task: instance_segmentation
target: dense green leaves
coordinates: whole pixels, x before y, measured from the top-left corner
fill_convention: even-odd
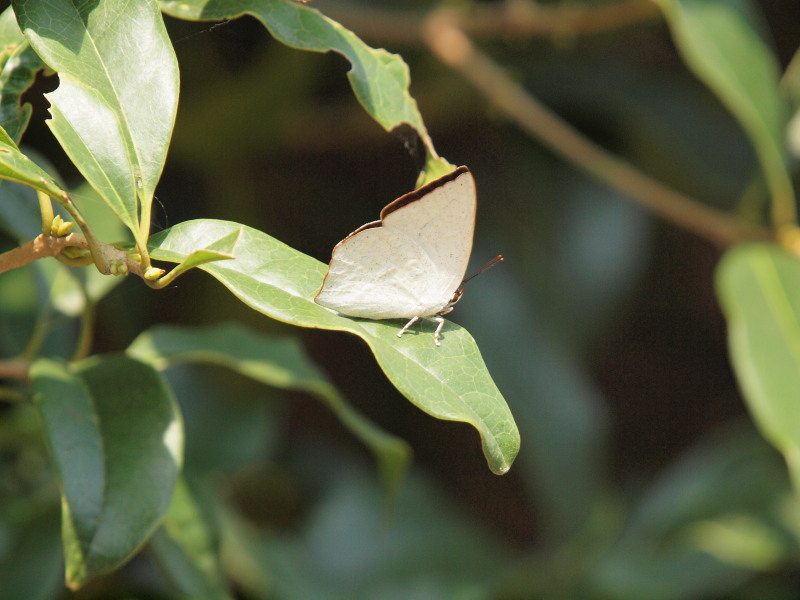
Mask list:
[[[353,33],[313,8],[292,0],[230,0],[223,2],[204,0],[160,1],[162,10],[178,18],[216,20],[249,14],[259,19],[275,38],[292,47],[317,52],[335,51],[343,55],[352,65],[348,77],[357,99],[369,114],[389,132],[405,124],[414,128],[424,143],[426,150],[426,171],[419,185],[434,180],[452,170],[452,166],[436,154],[414,99],[409,94],[410,77],[407,65],[400,56],[367,46]]]
[[[481,223],[516,254],[505,286],[492,283],[483,299],[459,306],[454,318],[466,322],[471,310],[482,348],[531,439],[519,477],[543,526],[534,551],[524,530],[516,548],[493,543],[415,477],[398,492],[397,513],[379,530],[383,497],[350,459],[321,436],[284,438],[273,392],[225,372],[220,366],[277,389],[298,390],[317,396],[381,457],[385,477],[395,482],[407,459],[406,446],[370,425],[346,403],[294,340],[260,336],[235,326],[188,329],[157,326],[140,335],[123,356],[68,363],[40,359],[30,374],[63,501],[68,578],[74,586],[115,568],[146,542],[179,595],[229,600],[228,577],[241,597],[548,597],[681,599],[721,597],[760,571],[793,566],[791,534],[778,529],[793,517],[777,513],[786,491],[779,460],[750,434],[716,437],[657,481],[631,511],[608,489],[604,401],[584,363],[587,347],[604,352],[618,340],[597,342],[594,333],[619,322],[628,289],[615,275],[637,280],[637,262],[618,261],[606,239],[617,230],[593,207],[610,202],[562,185],[574,175],[554,168],[531,169],[528,145],[504,153],[496,130],[487,184],[504,203]],[[177,67],[154,1],[16,0],[25,40],[7,11],[0,19],[0,125],[0,176],[60,197],[63,190],[16,147],[30,113],[19,101],[42,63],[29,44],[59,73],[59,88],[52,95],[52,130],[81,171],[132,232],[147,227],[149,204],[168,148],[177,99]],[[178,225],[153,238],[154,255],[180,264],[172,275],[199,266],[256,311],[294,325],[351,332],[368,343],[388,377],[413,403],[433,416],[469,423],[479,431],[487,459],[495,472],[506,471],[520,448],[516,426],[469,333],[447,322],[440,349],[433,345],[431,324],[419,323],[400,340],[395,335],[403,323],[344,318],[314,304],[326,266],[250,228],[230,222],[196,221]],[[756,422],[796,470],[800,457],[800,300],[800,270],[794,257],[771,245],[734,248],[719,266],[719,293],[731,326],[731,349],[740,382]],[[624,77],[608,82],[601,41],[581,58],[581,43],[545,68],[555,104],[571,107],[578,92],[621,122],[619,143],[664,164],[658,175],[678,173],[687,190],[722,199],[735,193],[748,153],[730,143],[732,159],[716,151],[741,133],[722,115],[723,129],[706,126],[715,118],[704,94],[658,105],[641,98],[662,98],[643,78],[630,76],[631,60],[610,49]],[[777,90],[777,62],[757,32],[759,23],[742,0],[659,0],[686,63],[736,117],[754,144],[776,206],[776,223],[791,221],[792,194],[783,153],[788,112]],[[399,56],[365,46],[356,36],[311,7],[292,0],[191,0],[162,2],[163,9],[178,18],[217,19],[251,14],[288,47],[343,54],[353,67],[348,76],[357,99],[383,129],[415,128],[428,148],[427,178],[435,178],[447,164],[436,156],[410,91],[408,69]],[[6,477],[0,477],[0,582],[32,598],[52,596],[54,486],[45,482],[47,508],[16,519],[5,505]],[[43,284],[41,331],[57,321],[74,343],[75,317],[92,317],[91,303],[107,289],[54,261],[42,261],[35,272]],[[265,97],[300,68],[272,54],[258,69],[271,69],[265,79],[214,64],[218,93],[204,117],[184,122],[196,131],[221,111],[252,124],[253,103],[240,112],[218,102],[225,93],[260,86]],[[196,470],[207,476],[225,471],[223,495],[202,505],[180,478],[179,415],[158,371],[163,369],[195,421]],[[235,156],[224,155],[213,133],[205,144],[222,197],[244,213],[248,170],[266,159],[255,141]],[[297,129],[301,158],[281,150],[279,162],[319,155],[314,134],[300,131],[304,115],[282,115],[319,81],[311,68],[280,91],[281,101],[258,106],[264,124],[282,120]],[[124,345],[142,329],[139,312],[170,318],[137,296],[115,294],[112,327],[99,321],[104,344]],[[34,293],[19,270],[0,279],[4,319],[0,319],[2,342],[28,323]],[[52,337],[27,347],[22,361],[4,361],[0,393],[25,400],[24,357],[68,355],[74,345],[53,343]],[[28,199],[6,182],[0,201],[0,215],[11,238],[23,239],[37,224]],[[525,529],[526,501],[504,495],[500,485],[497,499],[475,494],[509,528]],[[0,430],[0,476],[17,447],[23,464],[31,445]],[[695,130],[714,143],[684,154],[692,141],[647,138],[656,128],[678,137]],[[619,231],[637,230],[625,257],[649,257],[646,232],[622,221]],[[471,109],[466,98],[444,103],[432,94],[431,105],[455,121]],[[525,79],[539,56],[505,52],[502,58]],[[490,588],[516,560],[519,573],[500,594]],[[632,463],[639,489],[653,463],[638,454]],[[604,82],[589,92],[572,75],[588,71]],[[797,59],[783,85],[797,106]],[[79,208],[94,231],[102,229],[88,197]],[[208,172],[187,152],[199,189]],[[254,486],[270,501],[282,493],[286,504],[252,502]],[[541,236],[530,223],[570,222],[575,230],[543,226]],[[553,290],[530,275],[550,268]],[[695,156],[734,162],[715,170]],[[2,346],[12,356],[27,344],[24,338]],[[272,189],[296,185],[296,173],[290,173]],[[110,228],[97,237],[117,242],[119,232]],[[538,203],[554,187],[552,210]],[[31,585],[33,564],[42,575],[41,585]],[[204,509],[224,523],[217,532]],[[449,81],[438,94],[453,100]],[[5,374],[23,372],[8,388]],[[723,193],[708,181],[727,180]],[[758,598],[763,587],[742,592]],[[627,111],[647,104],[652,112]]]
[[[145,542],[167,510],[182,458],[183,437],[181,420],[171,393],[158,373],[142,362],[123,356],[109,356],[70,364],[44,359],[37,361],[31,368],[34,393],[62,494],[62,532],[68,584],[76,587],[119,566]]]
[[[747,244],[735,247],[726,254],[718,268],[717,279],[718,294],[728,322],[730,352],[740,386],[753,416],[764,436],[785,455],[796,482],[800,484],[799,458],[800,449],[800,262],[779,247],[765,244]]]
[[[307,356],[300,342],[294,338],[258,335],[234,323],[193,329],[165,326],[154,328],[140,335],[128,348],[127,353],[160,369],[186,362],[191,362],[221,365],[267,385],[283,389],[304,391],[317,397],[328,405],[345,425],[370,448],[381,468],[381,473],[388,488],[393,489],[400,484],[410,457],[410,450],[403,441],[379,429],[348,404],[336,389]]]
[[[794,213],[794,195],[785,160],[785,130],[788,117],[788,108],[778,89],[779,67],[776,57],[761,37],[756,27],[759,20],[746,0],[659,0],[678,46],[686,63],[701,80],[709,87],[738,119],[754,145],[773,199],[773,214],[778,225],[787,225],[792,221]]]
[[[423,324],[397,339],[398,322],[372,321],[343,317],[314,303],[313,298],[320,287],[326,270],[325,265],[256,230],[230,222],[206,220],[183,223],[151,238],[153,258],[179,262],[196,247],[204,247],[235,232],[239,235],[234,259],[201,267],[220,281],[236,296],[251,307],[273,318],[295,325],[345,331],[356,334],[367,342],[387,376],[401,393],[421,409],[437,418],[466,422],[474,426],[481,435],[484,453],[491,469],[497,473],[505,473],[510,467],[519,449],[519,435],[512,416],[503,398],[487,371],[474,340],[465,330],[449,322],[444,329],[441,347],[435,347],[429,325]]]
[[[149,218],[150,204],[164,164],[177,108],[178,90],[178,72],[177,63],[158,8],[154,0],[124,3],[112,2],[75,3],[70,0],[52,0],[46,3],[20,0],[13,3],[20,26],[33,47],[46,64],[59,73],[59,88],[48,96],[53,117],[49,124],[53,132],[79,170],[140,241],[146,234],[139,234],[139,211]],[[57,26],[53,21],[53,14],[58,14]],[[142,226],[149,229],[149,221]]]

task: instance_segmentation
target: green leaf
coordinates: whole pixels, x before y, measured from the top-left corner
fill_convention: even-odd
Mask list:
[[[788,107],[778,88],[780,69],[776,58],[756,29],[759,19],[747,0],[657,0],[666,17],[676,44],[687,65],[701,81],[711,89],[738,120],[753,143],[772,196],[775,221],[780,225],[792,224],[794,218],[794,194],[787,167],[785,152],[785,132],[788,116]]]
[[[108,106],[100,95],[85,83],[63,75],[58,89],[46,96],[51,102],[49,126],[72,161],[79,169],[86,179],[125,225],[137,236],[139,203],[137,198],[133,174],[129,159],[125,137],[116,114]]]
[[[169,282],[173,280],[182,274],[192,269],[208,263],[223,260],[229,260],[235,258],[233,254],[234,249],[238,240],[238,231],[234,231],[228,236],[222,238],[201,249],[197,249],[192,252],[170,272]]]
[[[800,47],[795,52],[784,73],[781,82],[782,91],[784,90],[789,100],[791,108],[795,115],[800,111]]]
[[[785,560],[790,548],[786,535],[775,526],[781,501],[786,498],[787,483],[779,461],[770,448],[745,423],[735,423],[709,435],[677,461],[646,490],[611,547],[604,550],[599,561],[592,565],[591,577],[598,590],[593,596],[618,600],[683,600],[689,598],[727,598],[731,592],[753,576],[753,569],[769,571]],[[736,539],[746,532],[750,540]]]
[[[765,438],[784,454],[795,479],[795,485],[800,485],[800,383],[800,261],[776,246],[765,244],[740,244],[724,254],[716,275],[717,292],[728,323],[729,350],[740,388],[755,421]]]
[[[272,387],[306,392],[321,399],[337,416],[373,453],[380,466],[384,481],[388,489],[395,490],[404,476],[410,457],[410,450],[405,442],[380,429],[346,403],[336,389],[309,359],[298,339],[258,335],[234,323],[193,329],[171,326],[155,327],[137,337],[127,351],[129,355],[151,364],[159,370],[177,364],[188,362],[208,363],[220,365]]]
[[[452,166],[436,154],[414,99],[409,94],[410,77],[408,67],[401,57],[381,49],[372,49],[353,33],[317,10],[294,0],[230,0],[224,3],[211,0],[171,0],[159,2],[163,11],[177,18],[203,20],[217,20],[249,14],[261,21],[274,37],[290,47],[317,52],[335,51],[344,56],[352,65],[347,77],[359,102],[371,116],[387,131],[392,131],[404,124],[409,125],[417,132],[426,148],[426,175],[420,185],[452,170]]]
[[[36,73],[44,64],[30,46],[17,24],[13,10],[9,7],[0,16],[0,124],[14,141],[18,143],[29,122],[32,111],[31,103],[20,104],[21,95],[33,84]]]
[[[513,559],[508,543],[498,539],[443,499],[441,493],[428,479],[412,475],[405,485],[389,520],[382,509],[380,491],[346,455],[335,454],[328,459],[324,473],[315,472],[315,500],[306,507],[298,536],[259,530],[243,520],[228,507],[219,504],[224,562],[231,565],[230,573],[248,598],[282,598],[298,600],[373,599],[452,599],[569,597],[514,593],[505,595],[492,593],[497,579],[505,574]]]
[[[8,182],[2,184],[2,192],[0,202],[0,228],[8,235],[19,242],[24,243],[34,238],[42,233],[42,226],[38,200],[36,191],[27,186],[13,182]]]
[[[183,594],[191,598],[201,598],[205,600],[229,600],[233,598],[228,591],[219,561],[208,526],[186,482],[181,478],[178,482],[169,510],[161,526],[153,535],[149,544],[162,570],[174,586]]]
[[[175,119],[178,96],[178,66],[157,5],[154,0],[122,3],[106,0],[87,3],[68,0],[50,0],[46,3],[15,0],[13,4],[21,28],[40,57],[59,74],[60,87],[48,96],[53,117],[49,125],[62,146],[84,176],[137,237],[140,203],[142,212],[148,216],[154,190],[161,174]],[[57,26],[53,25],[54,14],[58,15]]]
[[[0,548],[0,588],[3,592],[3,598],[26,600],[51,600],[57,597],[62,586],[61,581],[62,565],[59,538],[59,515],[58,507],[55,503],[43,505],[33,495],[13,501],[5,488],[3,502],[0,506],[0,539],[4,540]],[[25,504],[21,510],[15,503]]]
[[[181,462],[183,439],[181,419],[172,395],[159,374],[148,365],[126,356],[108,356],[71,364],[45,359],[35,362],[31,368],[35,401],[40,413],[62,495],[62,533],[68,586],[75,588],[96,577],[109,572],[131,557],[153,532],[168,508]]]
[[[782,89],[785,90],[790,102],[792,115],[789,122],[787,135],[789,148],[794,157],[800,157],[800,49],[798,49],[786,69],[782,81]]]
[[[235,223],[211,220],[186,221],[151,238],[154,258],[179,263],[197,247],[204,247],[236,231],[240,237],[235,250],[236,259],[200,267],[216,278],[241,300],[252,308],[272,318],[299,326],[345,331],[358,335],[367,342],[386,375],[402,394],[422,410],[437,418],[469,423],[479,431],[489,467],[496,473],[505,473],[510,467],[519,449],[519,433],[505,401],[489,375],[474,340],[465,329],[448,322],[443,330],[442,347],[434,346],[431,327],[426,323],[412,329],[402,338],[395,337],[402,324],[395,321],[372,321],[341,316],[314,303],[313,299],[321,285],[326,271],[326,265],[293,249],[261,232]]]
[[[96,236],[103,241],[124,246],[130,245],[131,239],[130,232],[101,199],[91,186],[84,182],[72,191],[71,197]],[[78,269],[70,268],[71,275],[81,281],[89,301],[97,302],[113,289],[124,281],[125,277],[117,277],[103,274],[94,268]]]
[[[21,152],[16,144],[5,130],[0,127],[0,178],[21,183],[57,199],[63,199],[67,197],[67,193],[55,182],[53,178]]]

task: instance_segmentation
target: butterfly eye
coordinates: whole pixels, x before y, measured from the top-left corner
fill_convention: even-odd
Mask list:
[[[464,288],[462,287],[456,290],[452,298],[448,304],[450,306],[454,305],[455,304],[460,300],[464,292]]]

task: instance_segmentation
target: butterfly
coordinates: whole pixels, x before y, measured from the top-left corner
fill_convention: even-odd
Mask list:
[[[336,245],[322,286],[314,299],[316,303],[344,315],[378,320],[400,318],[409,320],[399,333],[399,338],[420,318],[438,323],[433,338],[437,347],[444,322],[443,316],[451,311],[463,292],[461,287],[472,249],[477,202],[475,181],[468,167],[462,166],[452,172],[390,203],[381,211],[380,220],[363,225]]]

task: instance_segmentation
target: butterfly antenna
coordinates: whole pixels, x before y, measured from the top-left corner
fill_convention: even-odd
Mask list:
[[[488,270],[504,260],[503,255],[499,255],[494,258],[488,262],[474,273],[470,275],[463,280],[461,284],[462,286],[470,280]]]

